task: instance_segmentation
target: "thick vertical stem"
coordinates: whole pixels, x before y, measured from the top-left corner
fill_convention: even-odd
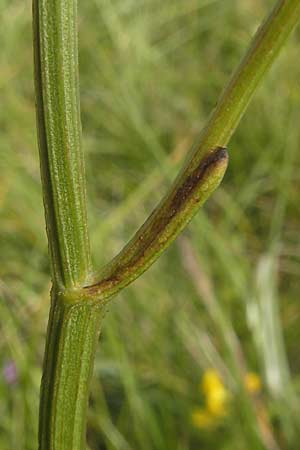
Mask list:
[[[79,286],[85,283],[90,271],[90,254],[86,218],[84,163],[81,142],[80,106],[79,102],[76,0],[33,0],[33,17],[35,78],[38,136],[46,222],[52,267],[53,288],[41,387],[39,436],[39,450],[80,450],[84,449],[86,412],[95,348],[99,332],[103,308],[100,304],[92,304],[81,296]]]
[[[39,147],[47,230],[52,264],[53,280],[56,285],[72,288],[84,283],[90,269],[90,253],[87,229],[85,193],[85,179],[83,155],[81,145],[81,132],[78,69],[77,28],[77,5],[75,0],[33,0],[33,20],[36,98]]]
[[[95,351],[100,329],[101,320],[104,313],[103,307],[98,304],[91,304],[85,301],[71,304],[67,297],[52,291],[52,302],[48,327],[41,391],[39,434],[39,450],[82,450],[85,446],[86,411]]]

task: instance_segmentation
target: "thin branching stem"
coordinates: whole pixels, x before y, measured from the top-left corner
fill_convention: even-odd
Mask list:
[[[227,159],[220,149],[225,148],[238,125],[259,83],[274,60],[280,49],[300,17],[300,0],[279,0],[256,33],[249,48],[241,62],[232,75],[197,142],[192,149],[185,165],[167,194],[133,238],[115,258],[99,273],[95,274],[93,282],[85,289],[90,295],[106,298],[116,293],[135,279],[149,267],[170,244],[193,216],[206,199],[218,185],[222,178],[225,170]],[[195,176],[213,155],[222,154],[222,163],[217,164],[217,170],[211,165],[208,174],[203,171],[203,175],[196,181],[197,186],[192,186]],[[181,201],[176,201],[180,195]]]

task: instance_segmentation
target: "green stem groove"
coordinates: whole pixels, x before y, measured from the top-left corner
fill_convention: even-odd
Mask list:
[[[81,131],[78,71],[77,28],[77,3],[72,0],[33,0],[33,23],[34,45],[35,79],[38,136],[45,211],[48,238],[52,267],[53,283],[61,287],[76,288],[86,280],[90,269],[90,252],[87,228],[84,165],[81,143]]]
[[[59,294],[53,289],[52,296],[52,301],[49,319],[41,389],[40,406],[39,437],[39,450],[82,450],[85,446],[86,414],[90,383],[92,373],[95,351],[100,331],[100,325],[105,311],[100,304],[91,304],[86,301],[73,303],[74,299],[70,302],[66,295]]]

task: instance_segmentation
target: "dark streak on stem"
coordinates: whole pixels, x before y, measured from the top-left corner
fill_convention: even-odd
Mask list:
[[[199,165],[187,178],[182,185],[176,190],[175,195],[170,205],[170,214],[169,219],[173,218],[183,206],[186,200],[193,192],[206,175],[207,171],[212,169],[216,165],[223,161],[228,161],[228,154],[226,148],[222,147],[216,147],[209,155],[202,159]]]
[[[185,207],[203,181],[208,178],[211,171],[221,164],[226,164],[228,160],[228,154],[226,148],[218,146],[202,159],[200,163],[184,181],[168,197],[163,204],[158,206],[152,213],[148,219],[137,232],[132,240],[116,258],[112,262],[112,263],[124,252],[125,257],[120,259],[115,265],[111,265],[107,275],[103,277],[100,281],[92,285],[84,287],[90,294],[105,290],[113,287],[122,281],[124,274],[134,270],[144,258],[147,251],[152,247],[164,246],[164,243],[160,244],[159,240],[166,228]],[[195,196],[194,202],[197,203],[202,199]],[[126,257],[126,250],[128,250],[128,257]],[[130,249],[130,243],[133,248]]]

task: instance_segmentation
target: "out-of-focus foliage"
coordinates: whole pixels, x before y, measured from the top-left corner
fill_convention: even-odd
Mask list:
[[[222,186],[170,250],[139,280],[115,299],[105,320],[95,366],[88,420],[88,441],[91,450],[262,450],[298,450],[300,433],[299,395],[300,189],[300,70],[299,59],[300,37],[298,28],[258,92],[230,145],[230,166]],[[86,155],[90,229],[94,259],[98,266],[112,257],[146,217],[166,189],[214,105],[224,84],[246,48],[253,33],[272,2],[260,0],[93,0],[79,3],[80,62],[83,140]],[[0,449],[36,450],[38,398],[49,301],[49,265],[42,204],[35,126],[31,32],[31,6],[28,0],[1,0],[0,115],[1,182],[0,187],[1,226],[0,347]],[[209,411],[209,404],[223,413],[210,415],[206,423],[195,420],[197,414]],[[216,377],[205,391],[205,378],[210,373]]]

